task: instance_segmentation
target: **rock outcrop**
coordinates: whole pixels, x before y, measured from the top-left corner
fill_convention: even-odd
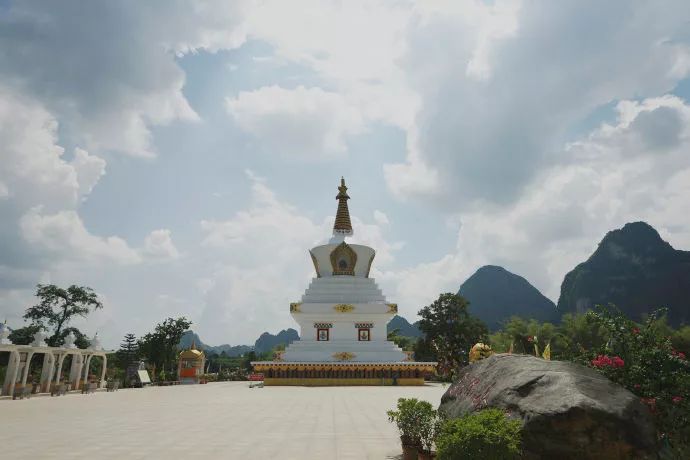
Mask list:
[[[440,409],[452,418],[488,407],[496,407],[506,410],[510,417],[522,419],[523,424],[523,437],[524,459],[633,459],[655,458],[655,430],[648,410],[635,395],[589,368],[568,362],[549,361],[526,355],[498,354],[477,362],[461,370],[458,381],[447,390],[442,399]]]
[[[660,307],[668,308],[668,322],[675,327],[690,323],[690,251],[675,250],[668,242],[664,241],[653,227],[643,222],[634,222],[607,234],[587,261],[581,263],[564,277],[557,308],[560,313],[573,312],[581,313],[596,305],[614,304],[633,320],[640,321],[653,310]]]

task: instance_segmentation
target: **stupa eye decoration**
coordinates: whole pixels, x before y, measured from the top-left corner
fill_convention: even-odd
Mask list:
[[[350,246],[343,242],[332,251],[330,257],[333,270],[333,275],[347,275],[354,276],[354,270],[357,260],[357,254]]]

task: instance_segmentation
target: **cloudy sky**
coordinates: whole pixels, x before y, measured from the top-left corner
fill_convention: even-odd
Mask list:
[[[260,333],[292,326],[288,302],[298,300],[313,274],[306,249],[329,238],[339,177],[343,174],[349,184],[356,242],[370,244],[378,251],[372,274],[408,319],[441,292],[456,290],[481,265],[497,264],[523,276],[556,302],[564,274],[587,257],[607,231],[639,219],[649,222],[675,247],[690,250],[690,4],[686,1],[529,2],[493,1],[358,2],[210,1],[0,1],[0,314],[17,328],[38,282],[92,286],[103,298],[106,307],[80,325],[88,334],[98,331],[106,346],[116,347],[125,332],[145,333],[166,316],[186,315],[206,343],[251,344]]]

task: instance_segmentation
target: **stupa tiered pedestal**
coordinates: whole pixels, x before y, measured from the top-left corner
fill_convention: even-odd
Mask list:
[[[403,351],[387,338],[387,324],[397,312],[397,304],[388,303],[369,273],[376,252],[367,246],[346,243],[344,238],[352,235],[345,184],[342,180],[337,198],[339,202],[332,238],[328,243],[314,248],[310,251],[317,277],[313,279],[300,301],[290,305],[290,313],[300,327],[300,340],[293,343],[273,361],[253,362],[254,371],[264,373],[265,385],[423,385],[425,376],[435,371],[436,362],[414,362],[410,353]]]

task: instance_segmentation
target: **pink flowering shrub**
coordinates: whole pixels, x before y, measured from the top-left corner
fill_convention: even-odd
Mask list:
[[[598,368],[609,368],[616,369],[624,367],[625,363],[619,356],[615,356],[612,358],[607,355],[600,355],[591,361],[592,366]]]
[[[658,431],[660,447],[673,458],[690,458],[690,366],[684,353],[675,350],[668,337],[663,336],[653,324],[665,312],[662,310],[652,313],[643,324],[638,324],[629,319],[614,307],[605,308],[599,307],[597,311],[586,313],[590,321],[606,330],[608,341],[603,345],[583,352],[574,360],[597,370],[641,398],[641,402],[647,406],[654,417]]]

